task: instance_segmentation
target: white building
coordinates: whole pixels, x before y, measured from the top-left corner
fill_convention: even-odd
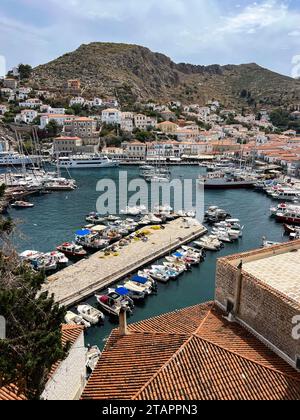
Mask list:
[[[35,118],[39,117],[38,116],[38,112],[35,110],[30,109],[26,110],[22,110],[20,114],[17,114],[15,118],[15,122],[23,122],[29,124],[33,122]]]
[[[82,327],[74,325],[64,325],[62,328],[62,338],[63,344],[70,343],[71,346],[67,357],[61,362],[53,366],[50,374],[50,378],[47,383],[41,397],[42,400],[78,400],[80,397],[86,382],[86,366],[87,350],[84,343],[84,332]]]
[[[119,124],[121,124],[122,120],[122,113],[120,110],[113,108],[109,108],[107,109],[102,111],[102,122],[108,124],[114,125]]]
[[[33,109],[41,106],[42,104],[41,100],[36,98],[32,98],[34,99],[27,99],[26,101],[22,102],[19,103],[19,106],[23,108],[28,108]]]
[[[90,107],[96,107],[94,108],[102,107],[103,105],[103,100],[100,98],[95,97],[94,99],[90,101],[86,101],[85,104],[86,105]]]
[[[76,117],[68,115],[62,114],[43,114],[41,115],[40,124],[40,128],[43,129],[48,125],[50,121],[54,121],[58,124],[57,125],[61,127],[64,126],[65,122],[74,118]]]
[[[84,98],[79,96],[78,97],[74,97],[70,100],[69,105],[71,108],[74,105],[79,105],[83,106],[85,103],[86,102]]]
[[[48,113],[51,114],[63,114],[61,115],[65,114],[65,108],[55,108],[49,107]]]
[[[32,88],[28,87],[21,87],[18,89],[18,93],[21,94],[25,94],[27,95],[31,93],[32,92]]]

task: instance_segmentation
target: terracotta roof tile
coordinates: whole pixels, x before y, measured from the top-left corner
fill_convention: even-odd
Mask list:
[[[139,390],[174,353],[188,338],[188,335],[163,334],[140,332],[135,332],[134,335],[119,336],[117,329],[112,335],[101,357],[101,362],[92,375],[84,391],[82,399],[131,399]]]
[[[199,400],[214,399],[231,400],[243,399],[247,400],[300,399],[300,374],[281,359],[241,326],[235,323],[230,323],[224,318],[224,314],[214,303],[207,303],[149,319],[129,326],[130,336],[120,336],[117,330],[113,332],[98,364],[83,393],[83,399],[96,399],[187,400],[195,399]]]

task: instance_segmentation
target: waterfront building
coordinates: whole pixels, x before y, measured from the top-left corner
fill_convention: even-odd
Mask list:
[[[68,136],[62,136],[55,138],[53,141],[53,152],[54,156],[65,157],[78,153],[81,149],[83,145],[83,141],[80,137],[72,136],[74,137]]]
[[[41,399],[46,400],[77,400],[79,399],[85,384],[87,352],[84,343],[84,332],[83,327],[74,325],[64,325],[62,328],[62,343],[64,346],[69,342],[70,349],[66,358],[52,366],[50,374],[44,390],[41,396]],[[26,400],[26,397],[21,393],[19,391],[16,385],[11,384],[10,386],[0,387],[0,400]]]
[[[130,142],[123,142],[121,146],[123,147],[124,152],[128,158],[138,160],[144,160],[146,157],[147,144],[137,141],[132,141]]]
[[[153,400],[300,400],[300,337],[294,321],[299,318],[300,304],[300,281],[298,265],[300,249],[300,241],[219,259],[217,267],[215,301],[198,305],[139,322],[128,326],[125,314],[121,313],[119,329],[113,330],[97,365],[83,392],[82,399]],[[124,369],[118,368],[121,359]]]

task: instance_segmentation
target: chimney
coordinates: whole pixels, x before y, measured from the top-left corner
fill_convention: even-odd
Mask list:
[[[239,312],[241,300],[242,282],[242,274],[243,262],[241,259],[240,263],[237,268],[238,268],[237,274],[236,277],[236,282],[235,299],[233,311],[234,316],[237,316]]]
[[[127,311],[126,309],[122,307],[120,310],[119,317],[119,332],[121,336],[125,336],[129,334],[127,327]]]

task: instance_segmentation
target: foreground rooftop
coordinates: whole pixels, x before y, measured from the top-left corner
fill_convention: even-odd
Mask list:
[[[280,358],[249,332],[237,323],[230,323],[214,302],[188,308],[130,325],[128,329],[128,335],[121,335],[118,330],[114,330],[107,343],[101,358],[83,393],[82,399],[151,400],[212,400],[285,400],[300,399],[300,374]]]

